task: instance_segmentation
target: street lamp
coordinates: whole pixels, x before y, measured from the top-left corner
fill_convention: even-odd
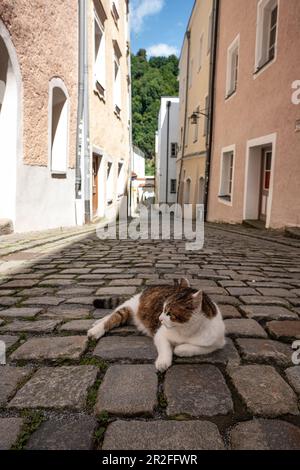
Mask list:
[[[198,120],[200,117],[200,115],[202,115],[206,117],[208,120],[209,115],[206,113],[208,112],[204,113],[204,111],[208,111],[205,109],[203,110],[198,110],[194,111],[190,117],[192,126],[193,125],[197,125],[198,121]]]

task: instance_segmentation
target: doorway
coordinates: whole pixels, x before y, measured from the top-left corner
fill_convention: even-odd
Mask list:
[[[93,154],[93,161],[92,182],[92,197],[93,213],[93,217],[97,217],[98,213],[99,203],[99,175],[100,161],[101,157],[95,154]]]

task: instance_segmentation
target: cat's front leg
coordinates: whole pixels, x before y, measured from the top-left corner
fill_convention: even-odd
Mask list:
[[[177,346],[176,346],[174,350],[174,353],[179,357],[191,357],[197,355],[204,355],[212,353],[214,351],[219,348],[215,346],[208,347],[192,345],[190,344],[181,344]]]
[[[166,371],[172,364],[172,360],[173,354],[172,347],[166,336],[166,335],[164,330],[162,326],[157,332],[154,338],[154,342],[158,352],[158,356],[155,365],[156,369],[160,372]]]

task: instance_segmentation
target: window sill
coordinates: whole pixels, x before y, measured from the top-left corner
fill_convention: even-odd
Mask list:
[[[54,179],[67,179],[67,172],[51,171],[51,177]]]
[[[98,80],[96,80],[94,84],[94,93],[98,95],[99,99],[105,103],[106,102],[105,95],[105,88],[103,87],[102,86]]]
[[[116,104],[115,107],[114,113],[119,120],[121,120],[121,110]]]
[[[270,59],[269,59],[263,64],[259,66],[257,66],[253,74],[255,76],[256,76],[266,68],[268,67],[266,66],[273,64],[271,63],[275,62],[275,57],[274,57]]]
[[[235,89],[227,94],[226,93],[225,100],[228,100],[236,94],[237,90],[237,88],[235,88]]]
[[[218,195],[218,200],[223,203],[227,205],[232,205],[232,197],[229,195]]]

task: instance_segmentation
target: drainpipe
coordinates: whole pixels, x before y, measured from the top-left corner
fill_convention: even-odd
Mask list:
[[[91,209],[90,205],[91,193],[91,180],[90,176],[91,172],[90,151],[89,118],[89,85],[88,62],[88,8],[89,2],[83,1],[84,9],[84,212],[85,216],[84,217],[85,223],[89,223],[91,220]]]
[[[79,25],[79,36],[78,59],[79,68],[78,73],[78,99],[77,122],[77,132],[76,139],[77,143],[76,146],[77,150],[76,155],[75,183],[75,197],[77,201],[82,199],[81,187],[82,183],[81,166],[81,154],[82,150],[83,138],[83,110],[84,80],[84,67],[83,63],[84,49],[84,45],[83,34],[84,30],[83,1],[79,0],[78,5],[78,9],[79,17],[78,15]]]
[[[180,166],[179,179],[178,183],[177,198],[177,203],[179,202],[179,198],[181,182],[182,171],[184,155],[185,154],[186,134],[186,129],[187,125],[186,125],[188,117],[188,98],[189,82],[190,60],[190,51],[191,37],[191,33],[189,29],[187,32],[186,30],[186,36],[188,43],[187,60],[186,81],[186,86],[185,105],[184,122],[182,152]]]
[[[166,162],[166,203],[168,203],[168,198],[169,180],[169,159],[170,133],[170,115],[171,105],[171,101],[167,101],[167,143]]]
[[[215,92],[216,70],[217,39],[218,35],[219,9],[219,0],[214,0],[213,7],[213,17],[212,40],[212,45],[210,59],[210,67],[209,90],[209,95],[208,128],[208,132],[206,138],[207,155],[206,159],[205,178],[204,203],[204,221],[207,221],[208,203],[209,190],[210,176],[210,172],[212,153],[212,149],[214,109]]]

